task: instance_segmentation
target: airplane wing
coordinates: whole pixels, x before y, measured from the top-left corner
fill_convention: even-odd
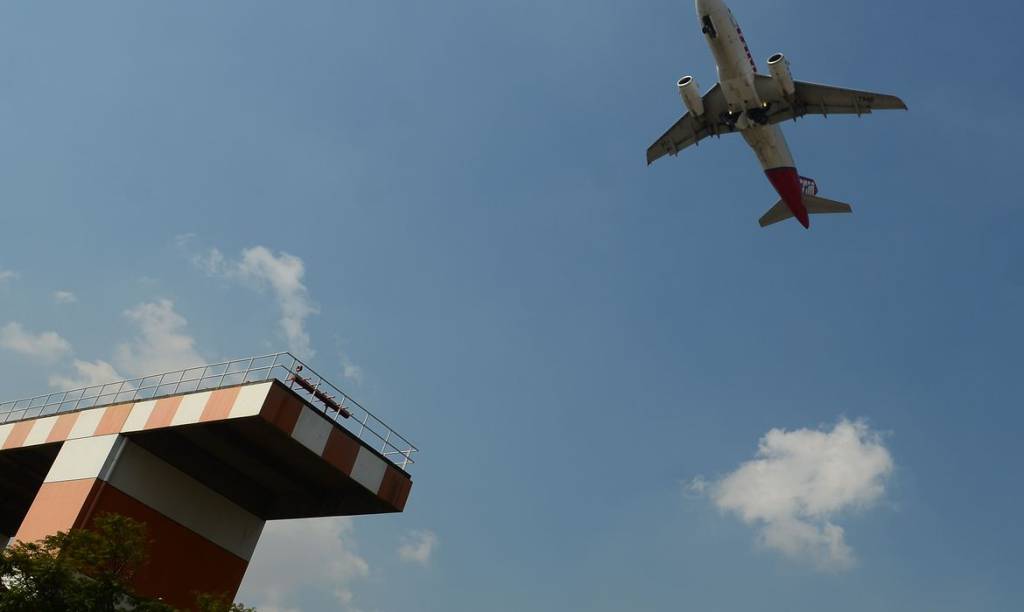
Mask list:
[[[759,97],[764,101],[769,103],[769,120],[772,124],[791,119],[802,117],[808,114],[818,114],[826,116],[830,114],[869,114],[875,110],[892,109],[907,109],[905,103],[896,96],[842,88],[798,81],[794,82],[796,91],[791,100],[786,100],[774,78],[766,75],[757,75],[755,82]]]
[[[648,165],[667,154],[673,155],[709,136],[735,131],[730,125],[720,122],[719,116],[728,111],[728,106],[719,84],[715,84],[703,97],[704,113],[699,119],[688,112],[647,150],[647,161]]]

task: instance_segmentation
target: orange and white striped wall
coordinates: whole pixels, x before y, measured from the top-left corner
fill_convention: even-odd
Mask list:
[[[36,418],[0,426],[1,466],[15,465],[23,456],[53,462],[35,492],[18,491],[29,505],[13,539],[30,542],[60,531],[89,526],[101,513],[114,512],[145,522],[152,541],[149,564],[136,576],[137,591],[185,608],[193,604],[195,591],[235,595],[267,519],[403,511],[412,485],[409,475],[345,429],[330,420],[279,381],[270,381]],[[0,496],[6,479],[0,470]]]
[[[151,541],[150,560],[134,579],[140,593],[161,598],[176,605],[188,606],[193,603],[190,591],[217,593],[230,590],[232,596],[240,583],[264,525],[264,521],[151,454],[119,433],[71,440],[64,443],[15,537],[19,541],[34,541],[59,531],[89,526],[96,517],[108,512],[129,516],[146,524]],[[182,593],[181,584],[189,587]]]

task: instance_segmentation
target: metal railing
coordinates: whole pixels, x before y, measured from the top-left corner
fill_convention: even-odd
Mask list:
[[[102,406],[140,401],[164,396],[210,390],[252,382],[279,380],[301,395],[307,395],[309,403],[332,421],[344,427],[379,452],[392,463],[404,470],[414,461],[411,455],[419,450],[407,440],[340,389],[329,382],[287,351],[262,356],[250,357],[156,374],[149,376],[40,395],[35,397],[0,403],[0,425],[45,416],[69,413]]]

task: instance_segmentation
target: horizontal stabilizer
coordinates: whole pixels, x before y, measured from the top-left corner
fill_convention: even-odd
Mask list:
[[[784,220],[793,217],[793,215],[788,206],[781,200],[780,200],[760,218],[759,223],[761,227],[764,227]]]
[[[848,204],[803,193],[803,202],[809,214],[852,213],[852,207]],[[763,215],[758,222],[763,227],[794,217],[789,208],[781,199],[776,204]]]
[[[852,213],[852,207],[848,204],[823,198],[816,196],[805,194],[803,198],[804,203],[809,213],[814,214],[847,213]]]

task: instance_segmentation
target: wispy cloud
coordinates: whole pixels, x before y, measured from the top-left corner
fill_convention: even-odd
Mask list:
[[[183,249],[191,247],[197,238],[197,233],[189,232],[176,235],[173,240],[176,247]]]
[[[54,362],[71,353],[72,349],[71,344],[57,333],[52,331],[47,331],[36,334],[26,331],[18,322],[11,322],[0,328],[0,347],[14,352],[23,356],[47,362]]]
[[[54,375],[49,378],[49,383],[51,387],[62,390],[68,390],[105,384],[124,379],[109,362],[101,360],[91,362],[75,359],[71,365],[75,373],[69,376]]]
[[[870,430],[864,422],[843,419],[830,431],[803,429],[791,431],[773,429],[762,437],[755,459],[743,463],[738,469],[711,485],[698,478],[689,485],[692,491],[708,491],[713,502],[722,510],[736,514],[746,523],[757,527],[761,544],[792,558],[809,561],[822,570],[835,571],[853,567],[855,560],[852,549],[846,544],[843,527],[834,524],[835,518],[845,511],[870,507],[884,495],[886,481],[893,469],[893,461],[879,434]]]
[[[61,304],[69,304],[74,303],[78,301],[77,296],[73,292],[64,290],[59,290],[53,293],[53,298],[56,303]]]
[[[354,610],[353,584],[368,577],[371,571],[366,560],[358,554],[352,537],[353,525],[351,519],[343,517],[272,522],[267,524],[241,586],[238,598],[262,610],[277,610],[296,609],[296,600],[307,589],[331,585],[339,610]]]
[[[342,356],[342,372],[344,377],[349,380],[358,385],[363,383],[364,373],[362,367],[351,361],[347,356]]]
[[[313,358],[314,352],[310,345],[310,338],[305,329],[305,321],[308,316],[318,313],[318,309],[311,302],[303,278],[305,270],[303,261],[297,257],[283,252],[276,256],[263,246],[243,250],[242,260],[238,268],[239,274],[244,278],[250,279],[259,284],[267,283],[274,293],[281,311],[280,323],[288,342],[289,348],[302,358]]]
[[[60,389],[70,389],[104,384],[124,379],[119,370],[135,377],[201,365],[206,361],[195,349],[195,340],[186,333],[187,320],[175,311],[173,302],[164,298],[151,302],[144,302],[122,313],[134,328],[132,339],[115,346],[113,364],[103,359],[92,361],[75,359],[70,363],[70,374],[55,374],[49,377],[49,386]],[[32,353],[44,356],[52,363],[73,353],[71,344],[53,332],[34,335],[25,332],[15,322],[0,329],[0,345],[25,354]]]
[[[0,268],[0,285],[8,281],[16,279],[19,277],[19,274],[13,271],[5,269]]]
[[[320,312],[311,299],[304,281],[305,267],[303,260],[296,256],[282,252],[275,254],[263,245],[242,250],[240,258],[236,260],[225,257],[222,252],[215,248],[192,258],[193,263],[208,274],[239,281],[260,290],[270,289],[280,310],[279,323],[289,349],[301,359],[311,359],[315,354],[305,325],[307,318]]]
[[[428,564],[432,556],[434,550],[439,542],[438,536],[432,531],[428,530],[412,530],[403,539],[402,543],[398,550],[399,558],[404,561],[419,564],[424,566]]]
[[[173,302],[166,299],[160,299],[155,301],[143,303],[124,312],[124,316],[136,327],[136,333],[131,340],[118,346],[115,351],[115,362],[120,369],[132,376],[141,376],[201,365],[206,361],[195,348],[195,339],[186,333],[187,320],[175,311]]]

